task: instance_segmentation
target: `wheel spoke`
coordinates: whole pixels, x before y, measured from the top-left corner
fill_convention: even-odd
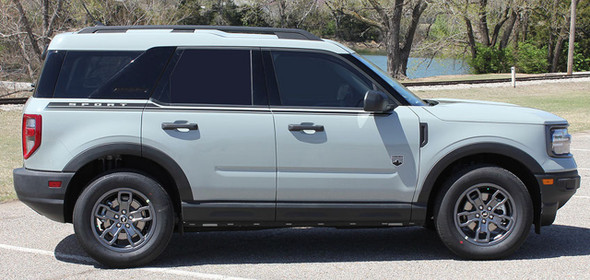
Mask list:
[[[495,200],[496,202],[496,198],[500,192],[499,190],[496,190],[488,200],[488,201],[485,206],[488,207],[493,207],[494,203]]]
[[[482,223],[480,222],[475,235],[475,241],[480,242],[489,242],[490,236],[490,232],[487,223]],[[481,234],[485,234],[485,239],[480,239]]]
[[[473,192],[468,193],[466,196],[470,203],[476,208],[483,207],[485,204],[482,199],[482,195],[480,191],[476,188]],[[478,193],[477,194],[477,198],[475,199],[472,198],[471,195],[474,192]]]
[[[132,193],[127,191],[120,191],[118,194],[119,210],[120,212],[124,210],[126,211],[124,212],[129,212],[129,207],[131,203],[132,199]]]
[[[128,235],[128,238],[130,238],[136,235],[139,237],[139,241],[141,241],[145,238],[144,237],[140,230],[139,230],[132,224],[131,223],[129,227],[125,229]]]
[[[133,242],[132,237],[133,236],[135,232],[129,228],[126,228],[125,230],[129,244],[133,247],[136,247],[135,242]]]
[[[117,213],[117,212],[113,210],[108,206],[103,204],[99,204],[96,213],[93,215],[96,217],[103,220],[105,219],[112,220],[112,221],[116,220],[115,216]],[[101,214],[101,211],[102,213],[104,209],[104,214]]]
[[[115,242],[116,242],[122,229],[123,228],[118,227],[114,224],[104,231],[103,232],[100,237],[110,245],[111,245]],[[110,240],[106,240],[105,236],[106,238],[107,233],[110,233],[112,237],[112,239]]]
[[[496,199],[495,199],[492,201],[490,201],[489,206],[490,207],[492,208],[491,211],[495,211],[496,209],[507,202],[508,200],[507,198],[503,198],[503,199],[499,201]]]
[[[457,214],[457,218],[461,221],[461,217],[466,217],[467,221],[463,222],[462,222],[458,225],[461,227],[465,227],[478,220],[475,215],[476,215],[476,212],[471,212],[465,211],[467,212],[462,212]]]
[[[512,226],[513,222],[514,221],[512,217],[510,217],[503,215],[497,215],[491,221],[499,228],[505,231],[509,231]],[[504,221],[508,221],[507,225],[506,226],[501,223]]]

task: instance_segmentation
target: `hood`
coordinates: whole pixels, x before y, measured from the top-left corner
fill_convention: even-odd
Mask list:
[[[506,103],[471,100],[451,99],[432,99],[440,103],[436,106],[422,107],[443,121],[472,122],[505,123],[534,124],[538,124],[542,125],[547,124],[566,123],[566,120],[551,113],[536,109],[523,107],[516,105]]]

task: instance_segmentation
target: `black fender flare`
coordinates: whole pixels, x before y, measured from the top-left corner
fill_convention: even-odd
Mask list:
[[[540,174],[545,172],[539,163],[527,153],[515,147],[506,144],[496,143],[479,143],[468,145],[455,150],[451,152],[438,161],[429,172],[423,184],[412,212],[412,221],[424,221],[429,217],[426,217],[428,204],[437,179],[446,168],[455,162],[463,158],[480,154],[494,154],[503,156],[511,159],[529,169],[532,174]]]
[[[75,172],[90,162],[104,156],[116,154],[127,155],[131,155],[146,158],[162,166],[171,176],[176,184],[181,201],[193,201],[193,194],[188,180],[185,173],[175,160],[173,159],[165,153],[155,148],[145,145],[130,143],[111,143],[90,148],[79,154],[69,161],[63,169],[63,172]]]

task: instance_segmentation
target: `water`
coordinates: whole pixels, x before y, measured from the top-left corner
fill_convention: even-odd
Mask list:
[[[464,61],[450,58],[435,58],[431,60],[428,58],[414,58],[410,57],[408,62],[407,75],[410,79],[420,78],[445,75],[455,75],[470,74],[471,72],[470,66]],[[361,55],[372,62],[386,72],[387,68],[387,57],[383,55]]]

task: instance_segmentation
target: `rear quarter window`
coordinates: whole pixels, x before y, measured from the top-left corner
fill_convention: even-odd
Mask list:
[[[160,76],[175,48],[171,47],[160,47],[150,49],[144,52],[138,51],[67,51],[60,61],[56,54],[48,56],[39,84],[36,96],[41,97],[68,98],[134,99],[147,99]],[[51,80],[55,81],[58,70],[59,74],[53,88],[51,85]]]

